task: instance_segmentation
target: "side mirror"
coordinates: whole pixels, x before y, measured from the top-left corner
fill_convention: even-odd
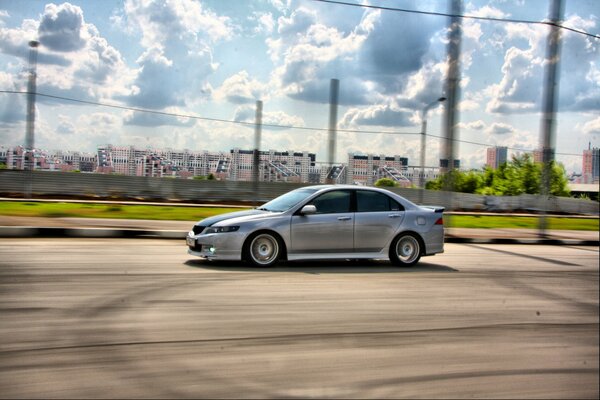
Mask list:
[[[300,214],[303,215],[307,215],[316,214],[317,210],[315,206],[313,205],[306,205],[301,209]]]

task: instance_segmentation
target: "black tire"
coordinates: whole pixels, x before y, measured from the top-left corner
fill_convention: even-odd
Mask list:
[[[262,232],[251,236],[247,241],[244,247],[244,260],[256,267],[270,267],[275,265],[279,260],[284,250],[281,240],[274,234],[266,232]]]
[[[390,248],[390,259],[394,264],[406,267],[414,265],[419,261],[423,250],[422,243],[418,237],[411,233],[405,233],[397,236],[393,241]]]

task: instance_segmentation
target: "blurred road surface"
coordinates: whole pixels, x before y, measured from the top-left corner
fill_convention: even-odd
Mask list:
[[[335,262],[287,263],[272,269],[252,269],[237,263],[207,263],[187,255],[183,242],[172,240],[134,239],[4,239],[0,243],[0,398],[505,398],[599,398],[598,247],[518,245],[446,244],[446,253],[423,259],[419,265],[404,270],[384,262]]]
[[[169,221],[91,218],[51,218],[0,216],[0,237],[54,236],[83,237],[145,237],[170,238],[184,238],[196,221]],[[446,228],[446,242],[482,242],[506,244],[533,243],[578,244],[598,246],[600,235],[598,231],[564,230],[547,230],[545,238],[540,238],[539,231],[535,229],[509,228],[487,229],[461,228]]]

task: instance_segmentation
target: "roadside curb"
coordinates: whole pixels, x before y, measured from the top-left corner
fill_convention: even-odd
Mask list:
[[[457,243],[480,244],[501,244],[524,245],[558,245],[581,246],[600,246],[600,241],[590,240],[569,240],[546,238],[530,239],[524,238],[520,239],[514,238],[477,238],[455,237],[446,237],[444,241],[447,243]]]
[[[80,238],[137,238],[174,239],[183,240],[187,235],[187,231],[159,230],[127,229],[95,228],[76,228],[54,227],[36,227],[4,226],[0,228],[0,238],[23,238],[34,237],[57,238],[65,237]]]
[[[155,230],[133,229],[95,228],[40,227],[20,226],[0,226],[0,238],[30,238],[34,237],[43,238],[139,238],[184,240],[188,232],[179,230]],[[521,238],[463,237],[451,235],[445,237],[445,243],[493,244],[546,245],[594,246],[600,246],[600,240],[580,240],[574,239],[570,240],[547,238]]]

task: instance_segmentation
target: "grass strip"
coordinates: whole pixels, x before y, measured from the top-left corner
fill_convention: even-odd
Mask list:
[[[166,206],[148,205],[132,205],[85,203],[70,203],[20,202],[4,201],[0,203],[0,215],[30,217],[48,217],[55,218],[59,217],[92,218],[131,219],[164,220],[193,221],[228,212],[239,211],[240,208],[189,207]]]
[[[18,201],[1,201],[0,206],[0,215],[8,216],[41,217],[105,218],[120,219],[172,220],[181,221],[195,221],[223,213],[242,210],[241,208],[230,208],[226,207],[218,208],[200,206],[196,207],[185,207],[153,205],[132,205],[85,203],[36,202]],[[453,215],[447,221],[449,227],[462,228],[478,228],[482,229],[505,228],[537,229],[539,222],[538,216],[506,216],[502,215],[492,216]],[[589,219],[561,217],[548,217],[548,229],[598,231],[600,227],[599,218]]]

